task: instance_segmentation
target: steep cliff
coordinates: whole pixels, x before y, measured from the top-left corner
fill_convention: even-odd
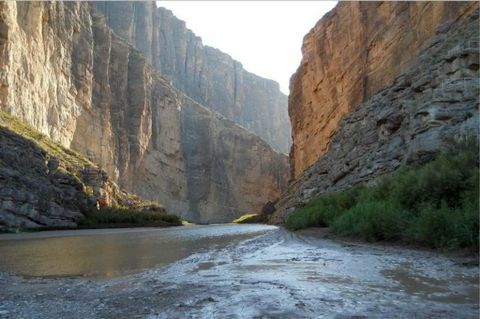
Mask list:
[[[280,92],[278,83],[255,75],[243,69],[241,63],[234,60],[228,55],[216,49],[203,45],[201,39],[186,27],[185,22],[178,19],[168,10],[156,7],[155,2],[124,2],[110,1],[108,2],[94,2],[95,7],[107,16],[107,22],[116,34],[141,50],[147,59],[162,76],[172,81],[174,86],[199,103],[254,132],[276,149],[284,153],[289,152],[290,142],[290,123],[287,112],[287,97]]]
[[[343,117],[369,98],[383,86],[391,84],[394,79],[407,68],[417,61],[417,52],[426,46],[430,38],[465,16],[478,5],[473,2],[397,2],[341,2],[329,13],[305,36],[302,49],[303,55],[300,67],[291,79],[291,93],[289,97],[289,112],[292,125],[293,146],[291,152],[291,167],[293,176],[298,177],[322,155],[326,153],[331,143],[333,134],[337,131]]]
[[[142,199],[122,191],[107,175],[104,171],[78,153],[63,147],[17,119],[0,110],[0,230],[4,227],[11,228],[76,227],[83,213],[96,207],[97,203],[108,206],[117,205],[124,205],[145,204]]]
[[[336,129],[329,141],[329,149],[291,185],[277,205],[279,209],[272,220],[279,222],[292,211],[320,194],[334,192],[348,188],[359,183],[372,183],[377,176],[396,170],[401,164],[422,162],[441,150],[446,149],[452,141],[466,135],[478,135],[480,82],[479,75],[479,13],[478,4],[468,3],[475,8],[470,13],[459,16],[457,20],[441,26],[433,37],[424,43],[424,49],[420,50],[409,68],[399,70],[400,74],[389,84],[378,90],[357,107],[347,106],[352,109],[339,123],[334,121]],[[393,32],[390,27],[378,24],[379,40]],[[292,81],[293,87],[302,81],[298,73]],[[407,45],[407,50],[396,48],[407,56],[411,53]],[[437,7],[431,4],[434,8],[443,8],[446,4],[439,3]],[[391,71],[385,68],[386,76],[391,76]],[[292,98],[293,108],[298,99]],[[381,37],[381,30],[387,32]],[[325,19],[331,19],[331,15]]]
[[[150,199],[160,201],[169,211],[197,221],[222,220],[256,209],[259,201],[264,202],[280,194],[285,184],[286,157],[275,152],[259,138],[241,127],[233,126],[219,114],[210,112],[209,119],[186,128],[182,126],[188,116],[181,109],[193,109],[189,114],[205,114],[207,110],[174,88],[151,67],[138,49],[127,43],[113,32],[106,23],[106,18],[87,3],[54,2],[42,3],[2,2],[0,6],[0,100],[2,109],[20,118],[67,148],[71,147],[88,156],[92,162],[98,163],[121,187]],[[190,212],[193,188],[198,186],[189,174],[193,167],[200,169],[211,164],[216,161],[216,169],[201,187],[210,189],[207,197],[197,197],[203,202],[195,212]],[[241,172],[233,163],[245,158],[270,168],[261,171],[267,175],[255,177],[268,183],[248,184],[254,177],[253,172]],[[199,148],[198,152],[213,160],[207,164],[191,150],[190,138],[186,132],[196,135],[204,132],[213,138],[222,137],[209,142],[212,147]],[[220,173],[228,177],[231,185],[238,175],[243,176],[225,199],[220,197],[226,191],[214,186]],[[230,211],[207,210],[221,199],[221,204],[231,207]],[[258,200],[242,202],[238,199],[253,193],[259,195]],[[259,154],[250,151],[252,145],[262,151],[266,161],[257,161]],[[222,150],[228,146],[233,150]],[[223,139],[223,135],[232,137]]]
[[[200,106],[192,100],[188,99],[182,105],[182,111],[183,147],[188,188],[189,218],[199,222],[222,222],[231,221],[246,212],[260,212],[267,199],[274,199],[280,195],[279,190],[286,189],[288,178],[288,158],[282,154],[273,151],[269,145],[244,129],[234,122],[224,118],[207,109]]]

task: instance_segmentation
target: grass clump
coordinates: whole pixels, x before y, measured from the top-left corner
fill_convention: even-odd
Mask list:
[[[0,111],[0,125],[7,128],[12,131],[33,142],[52,156],[52,155],[64,161],[77,168],[81,168],[86,165],[95,166],[92,162],[71,149],[65,147],[58,143],[53,141],[45,135],[37,131],[37,130],[13,116],[1,110]]]
[[[315,226],[331,227],[334,232],[343,235],[356,237],[371,241],[386,240],[419,244],[435,248],[449,249],[464,248],[479,248],[479,176],[478,139],[466,138],[462,143],[456,144],[452,150],[438,155],[434,160],[421,166],[405,167],[390,175],[379,179],[373,187],[358,187],[341,193],[321,196],[313,200],[304,207],[299,209],[287,219],[286,226],[292,230]]]
[[[266,215],[264,214],[246,214],[234,220],[233,223],[245,224],[252,223],[267,223],[268,221],[268,219]]]
[[[122,206],[114,207],[108,207],[106,206],[99,209],[94,209],[83,213],[84,217],[80,219],[79,226],[81,228],[98,228],[121,227],[156,227],[181,226],[182,223],[179,217],[174,215],[168,214],[162,211],[147,210],[143,210],[139,208],[130,208]]]

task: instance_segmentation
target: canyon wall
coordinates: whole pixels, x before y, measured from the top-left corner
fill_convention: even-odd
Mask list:
[[[364,73],[368,85],[358,86],[358,75],[355,71],[338,83],[339,87],[328,85],[326,70],[332,69],[336,64],[320,64],[328,54],[317,57],[309,50],[304,53],[308,56],[291,82],[296,94],[291,97],[290,106],[296,129],[295,142],[303,137],[326,133],[327,140],[318,139],[329,146],[327,150],[315,149],[322,155],[292,183],[277,204],[278,210],[272,218],[273,222],[281,222],[297,208],[319,195],[343,190],[360,183],[367,184],[373,183],[377,177],[393,171],[402,165],[427,161],[440,151],[448,149],[457,140],[469,135],[478,136],[480,83],[479,64],[479,8],[478,3],[356,3],[341,3],[337,9],[323,19],[306,38],[306,48],[311,48],[314,34],[331,34],[337,22],[354,16],[351,9],[363,5],[381,9],[388,7],[405,9],[396,13],[396,18],[392,17],[376,25],[377,34],[375,43],[388,43],[396,48],[395,52],[388,48],[380,55],[385,57],[377,61],[382,68],[361,64],[362,68],[368,67],[371,73]],[[392,43],[394,34],[405,34],[408,39],[411,34],[423,34],[424,26],[416,24],[403,15],[410,13],[409,18],[417,17],[412,8],[430,8],[430,12],[453,18],[437,28],[434,35],[423,42],[423,47],[416,52],[411,46],[412,40],[402,40]],[[323,120],[324,129],[310,127],[299,131],[301,122],[308,119],[304,116],[313,112]],[[321,90],[326,98],[317,101],[316,108],[301,107],[300,101],[311,101]],[[317,77],[324,79],[315,93],[305,86],[314,76],[314,69]],[[340,40],[322,50],[347,52]],[[294,152],[312,152],[310,145],[294,144]],[[359,63],[357,53],[343,57],[345,65],[350,65],[350,60]],[[348,111],[341,120],[333,116],[328,123],[323,113],[340,114]],[[294,157],[295,167],[298,175],[307,162],[296,162],[300,158]],[[425,24],[428,31],[431,25],[429,13]],[[391,78],[390,82],[374,92],[375,87],[386,82]],[[403,21],[396,29],[392,29],[398,19]],[[324,44],[324,38],[320,37],[317,44]],[[346,108],[337,111],[341,104]],[[353,104],[348,104],[349,99],[353,99]],[[354,104],[364,100],[359,106]],[[442,13],[448,8],[449,13]]]
[[[201,107],[193,100],[187,99],[182,105],[182,112],[183,146],[188,187],[188,198],[190,218],[199,222],[220,222],[231,221],[246,212],[260,212],[267,198],[273,200],[281,194],[277,191],[286,189],[288,178],[288,158],[282,154],[273,151],[269,145],[244,129],[234,122],[224,118],[205,108]]]
[[[72,228],[77,227],[83,213],[94,210],[98,205],[105,206],[125,205],[138,209],[155,209],[156,213],[164,212],[164,208],[122,190],[109,178],[107,174],[96,165],[81,155],[54,142],[31,127],[12,116],[0,110],[0,231],[21,228],[36,228],[51,227]]]
[[[317,23],[315,27],[305,36],[302,49],[303,57],[297,72],[291,77],[289,103],[289,113],[292,125],[293,146],[291,152],[291,168],[293,177],[297,178],[322,155],[326,153],[343,117],[369,98],[382,87],[391,84],[396,77],[417,60],[418,51],[425,48],[432,36],[464,17],[478,5],[473,2],[340,2],[336,7]]]
[[[244,213],[258,209],[259,205],[279,195],[286,185],[287,173],[286,156],[276,153],[261,139],[240,126],[192,101],[158,74],[139,50],[115,34],[107,24],[106,18],[87,3],[57,2],[2,2],[0,6],[0,99],[1,109],[21,119],[65,147],[76,149],[101,166],[119,185],[127,190],[162,203],[168,211],[194,221],[227,221]],[[206,136],[209,146],[193,145],[196,135]],[[242,171],[236,163],[255,163],[250,171]],[[200,185],[192,174],[200,174],[205,171],[209,174]],[[229,206],[228,210],[218,209],[217,205]],[[248,199],[252,193],[258,196],[255,200]],[[208,190],[202,195],[197,187]],[[263,181],[254,184],[253,179]],[[232,187],[226,192],[224,186]],[[260,172],[266,175],[254,175]]]
[[[147,59],[161,75],[172,82],[174,86],[199,103],[248,129],[261,137],[277,150],[287,154],[290,147],[290,124],[287,111],[287,97],[280,92],[278,83],[255,75],[243,69],[242,64],[219,50],[203,45],[202,40],[186,27],[185,23],[174,16],[171,11],[161,8],[156,8],[155,2],[142,1],[136,2],[127,2],[110,1],[106,2],[93,2],[93,5],[107,17],[107,22],[116,34],[142,51]]]

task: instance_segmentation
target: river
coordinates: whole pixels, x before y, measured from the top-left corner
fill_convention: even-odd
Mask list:
[[[291,233],[277,227],[264,225],[225,225],[192,226],[158,229],[152,228],[61,231],[0,235],[0,318],[291,318],[479,318],[478,266],[467,266],[447,257],[434,252],[366,244],[348,243],[310,237]]]

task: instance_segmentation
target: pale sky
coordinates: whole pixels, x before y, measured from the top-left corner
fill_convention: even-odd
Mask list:
[[[185,21],[187,25],[196,35],[201,37],[204,44],[220,49],[242,63],[245,69],[260,76],[272,79],[279,82],[282,91],[288,95],[290,76],[296,71],[301,59],[301,47],[303,38],[322,16],[335,6],[336,1],[157,1],[157,5],[168,8],[180,19]]]

